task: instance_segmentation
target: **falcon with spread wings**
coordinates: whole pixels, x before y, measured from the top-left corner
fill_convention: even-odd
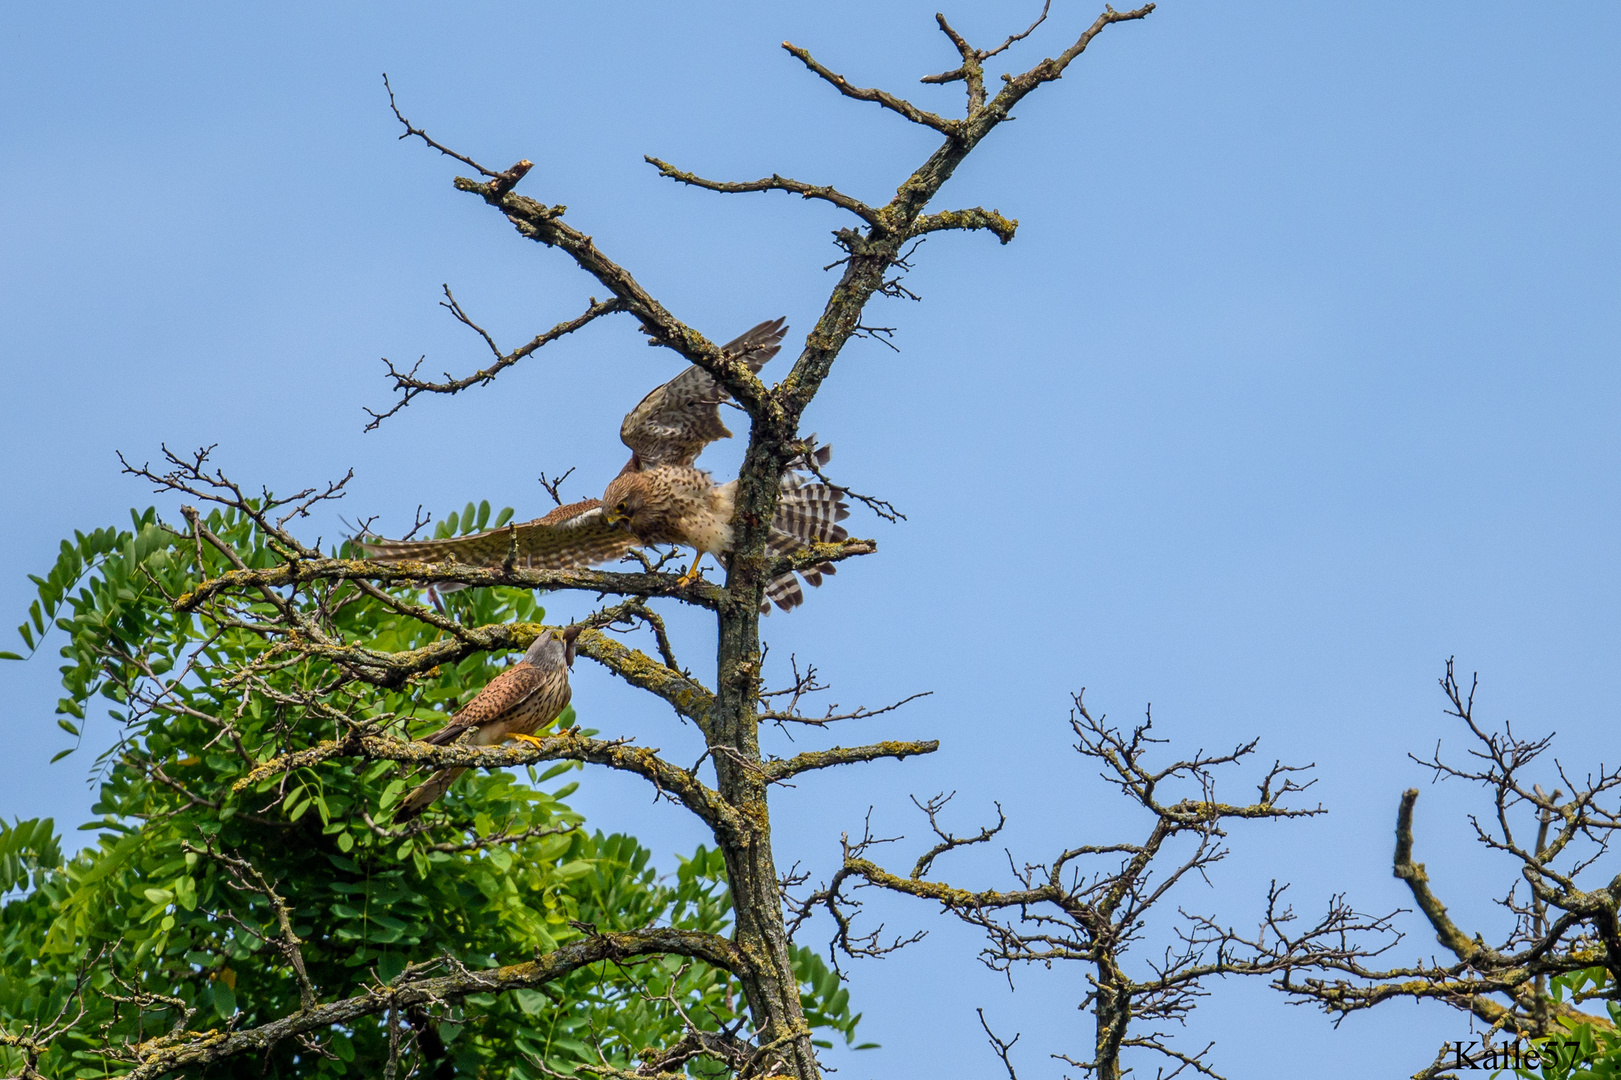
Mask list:
[[[707,443],[730,436],[718,409],[730,396],[708,372],[693,364],[646,396],[623,420],[619,436],[633,455],[602,496],[562,506],[533,521],[460,537],[420,541],[368,541],[361,544],[369,557],[386,563],[450,561],[479,566],[513,566],[531,569],[573,569],[612,561],[638,546],[675,545],[695,548],[696,556],[682,581],[695,581],[702,554],[710,554],[725,562],[734,546],[731,525],[737,481],[716,485],[710,473],[693,465]],[[792,554],[808,543],[840,541],[849,535],[838,522],[849,515],[842,488],[802,477],[829,460],[830,447],[819,447],[812,460],[796,459],[782,478],[767,548],[774,555]],[[787,328],[782,318],[757,325],[724,347],[726,356],[744,361],[755,373],[778,352]],[[804,601],[797,577],[791,570],[768,583],[762,612],[773,603],[785,611]],[[828,562],[802,572],[805,581],[816,587],[835,567]]]

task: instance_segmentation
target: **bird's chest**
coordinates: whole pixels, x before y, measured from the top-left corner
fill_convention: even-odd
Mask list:
[[[733,491],[736,484],[715,485],[711,483],[694,502],[693,510],[688,519],[684,543],[698,550],[717,556],[730,552],[733,545],[731,522],[733,511]]]
[[[506,735],[514,733],[529,734],[558,716],[567,705],[571,695],[571,690],[567,678],[560,675],[523,701],[515,710],[506,727]]]
[[[700,551],[718,556],[732,550],[732,532],[730,524],[730,506],[723,515],[715,505],[711,504],[691,517],[682,542]]]
[[[657,477],[658,502],[662,510],[650,535],[641,536],[645,542],[680,544],[713,554],[729,551],[731,544],[730,520],[732,511],[731,485],[715,486],[708,473],[691,468],[670,468]]]

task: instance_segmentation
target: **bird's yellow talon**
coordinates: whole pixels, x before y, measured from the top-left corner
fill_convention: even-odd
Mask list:
[[[519,733],[515,733],[510,738],[530,743],[537,747],[543,747],[542,740],[532,735]]]
[[[703,578],[699,568],[703,552],[699,551],[690,567],[678,578],[677,583],[678,587],[687,588]]]

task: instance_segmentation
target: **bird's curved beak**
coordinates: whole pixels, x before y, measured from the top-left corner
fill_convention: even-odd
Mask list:
[[[565,645],[565,661],[571,669],[576,653],[576,640],[584,627],[576,624],[569,626],[562,631],[561,637]]]
[[[603,515],[606,522],[611,526],[620,526],[628,521],[628,516],[621,513],[615,508],[604,508]]]

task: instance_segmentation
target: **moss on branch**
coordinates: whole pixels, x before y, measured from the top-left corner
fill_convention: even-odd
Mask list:
[[[1004,246],[1013,239],[1018,225],[1017,219],[1008,219],[995,210],[986,211],[979,206],[965,210],[943,211],[918,217],[911,227],[909,235],[915,237],[938,231],[955,230],[985,230],[994,233]]]
[[[604,665],[628,683],[653,693],[665,700],[681,715],[693,721],[707,737],[714,704],[714,694],[697,681],[599,631],[587,630],[580,635],[576,645],[580,653]]]
[[[852,748],[835,747],[827,750],[806,752],[789,759],[762,763],[762,767],[771,781],[779,781],[804,772],[845,764],[864,762],[887,758],[902,760],[909,756],[932,753],[939,749],[939,740],[920,741],[888,741]]]
[[[344,1025],[389,1011],[459,1000],[467,996],[541,987],[578,969],[603,961],[623,962],[651,956],[670,955],[690,957],[744,978],[752,973],[752,966],[743,951],[723,936],[668,928],[651,927],[632,931],[589,934],[529,961],[484,971],[461,969],[449,975],[427,978],[411,968],[387,985],[348,999],[315,1006],[259,1026],[236,1031],[183,1031],[152,1039],[133,1048],[138,1065],[125,1075],[127,1080],[152,1080],[181,1069],[203,1066],[247,1053],[261,1053],[282,1041]]]
[[[881,224],[878,211],[863,202],[826,185],[814,185],[775,174],[768,178],[747,182],[724,182],[709,180],[679,169],[660,159],[644,155],[644,160],[656,167],[662,176],[688,185],[722,193],[744,193],[776,191],[800,195],[804,198],[827,201],[860,217],[871,225]]]
[[[1420,792],[1416,789],[1408,789],[1403,794],[1398,813],[1393,875],[1406,883],[1416,903],[1435,931],[1439,942],[1462,961],[1470,963],[1478,957],[1488,962],[1500,957],[1481,942],[1471,938],[1452,921],[1445,907],[1430,888],[1425,866],[1412,860],[1413,839],[1412,826],[1413,807]]]
[[[174,601],[174,609],[189,613],[220,593],[243,588],[272,588],[323,581],[370,581],[384,584],[415,585],[450,583],[479,587],[506,586],[535,589],[572,589],[602,594],[674,597],[700,607],[715,608],[719,602],[717,586],[702,584],[679,586],[676,574],[630,573],[589,570],[528,570],[500,567],[482,567],[451,562],[414,562],[383,563],[359,559],[313,558],[291,560],[274,567],[235,569],[203,582]]]
[[[324,741],[313,747],[278,756],[260,764],[232,787],[239,792],[292,770],[308,768],[336,758],[395,761],[429,768],[467,767],[488,769],[556,761],[577,761],[595,764],[639,775],[686,806],[709,825],[718,838],[737,839],[743,820],[720,796],[691,773],[659,757],[655,749],[635,746],[621,740],[607,741],[587,738],[570,731],[539,739],[538,744],[512,743],[499,746],[476,746],[461,742],[441,746],[358,730],[345,738]]]
[[[902,98],[879,89],[856,87],[845,78],[816,61],[807,50],[785,41],[781,47],[801,61],[807,68],[832,85],[844,96],[857,100],[875,103],[919,125],[928,127],[952,138],[957,138],[962,122],[944,118],[916,106]]]

